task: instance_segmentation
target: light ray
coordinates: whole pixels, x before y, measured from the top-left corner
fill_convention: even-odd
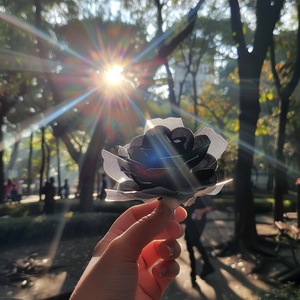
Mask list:
[[[151,51],[158,47],[160,45],[166,42],[167,38],[171,36],[174,32],[178,33],[191,24],[197,16],[195,13],[203,3],[205,1],[203,0],[201,1],[199,1],[199,2],[195,8],[189,12],[188,16],[189,20],[188,20],[187,24],[185,24],[186,20],[184,17],[181,22],[170,28],[165,32],[156,38],[147,48],[140,52],[140,54],[136,56],[132,62],[132,65],[136,63],[149,53]]]
[[[113,65],[112,67],[108,68],[105,72],[105,77],[109,84],[115,85],[119,85],[122,83],[123,77],[122,73],[123,69],[121,66],[117,65]]]
[[[11,15],[0,11],[0,19],[1,19],[15,26],[44,40],[45,41],[58,47],[62,50],[70,54],[91,66],[94,66],[94,63],[88,60],[83,56],[77,53],[73,50],[69,48],[64,44],[59,42],[60,41],[55,40],[49,35],[46,34],[42,31],[31,25],[23,20]]]
[[[61,63],[56,61],[45,59],[41,59],[41,58],[17,52],[5,49],[0,49],[0,59],[4,62],[0,66],[0,70],[6,71],[10,70],[11,71],[20,70],[18,71],[39,72],[46,72],[44,71],[52,72],[57,66],[62,65]]]
[[[13,145],[16,141],[16,137],[17,135],[19,140],[30,135],[30,133],[34,132],[38,130],[42,127],[52,122],[57,118],[66,112],[73,108],[81,102],[83,101],[93,94],[97,89],[97,87],[92,90],[85,93],[77,98],[67,100],[57,105],[46,110],[43,114],[43,118],[41,120],[40,116],[35,116],[31,118],[24,120],[26,121],[21,122],[19,127],[23,129],[16,133],[15,132],[11,134],[10,133],[6,134],[5,141],[5,146],[4,143],[0,144],[0,151]]]
[[[277,166],[279,168],[283,170],[287,168],[285,164],[278,160],[273,156],[269,155],[263,151],[263,150],[256,147],[254,147],[243,141],[240,141],[241,146],[245,148],[248,153],[252,153],[255,155],[263,155],[264,159],[271,165]],[[230,138],[223,132],[218,128],[198,117],[196,117],[192,114],[180,109],[176,110],[179,111],[186,117],[190,119],[192,119],[196,121],[200,124],[204,124],[204,125],[212,128],[218,133],[226,137],[226,141]],[[297,178],[299,174],[297,170],[294,168],[289,167],[288,172],[295,178]]]
[[[225,137],[226,140],[230,142],[230,137],[226,135],[226,133],[218,127],[193,114],[186,111],[185,110],[174,105],[169,105],[171,106],[173,111],[179,115],[187,119],[194,121],[198,124],[204,125],[213,129],[217,133]],[[241,146],[249,152],[247,153],[252,153],[255,155],[263,155],[264,158],[270,165],[275,166],[283,170],[287,169],[287,166],[285,164],[274,157],[266,153],[261,149],[256,147],[254,147],[243,141],[240,141]],[[295,178],[299,177],[299,172],[294,167],[290,167],[289,166],[288,171],[290,177]],[[161,103],[164,103],[164,99],[158,98],[157,101]],[[145,92],[145,97],[149,98],[148,94],[150,93]]]

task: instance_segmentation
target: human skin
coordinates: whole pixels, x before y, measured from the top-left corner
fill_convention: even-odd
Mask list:
[[[180,246],[176,239],[182,236],[183,232],[180,222],[184,220],[186,216],[185,208],[179,207],[173,212],[163,201],[154,201],[149,203],[133,206],[125,212],[116,220],[102,240],[96,245],[93,256],[77,285],[70,299],[73,300],[94,300],[98,299],[105,300],[157,300],[161,298],[168,285],[176,277],[179,272],[179,265],[176,261],[180,254],[181,250]]]

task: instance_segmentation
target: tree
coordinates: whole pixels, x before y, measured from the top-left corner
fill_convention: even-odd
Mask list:
[[[168,56],[186,37],[192,31],[200,5],[199,4],[193,9],[192,9],[184,21],[182,28],[172,36],[168,36],[169,40],[168,43],[160,43],[155,47],[150,46],[157,43],[156,38],[149,43],[142,45],[144,49],[148,48],[152,49],[148,55],[140,60],[136,60],[131,54],[131,60],[124,73],[135,74],[130,76],[133,82],[135,78],[138,81],[136,89],[130,96],[135,99],[141,98],[141,96],[147,89],[156,71],[158,67],[166,61]],[[92,195],[100,152],[99,149],[103,148],[105,140],[105,136],[103,130],[103,121],[100,116],[105,119],[105,111],[101,107],[102,114],[96,118],[96,125],[97,130],[93,132],[84,157],[80,166],[80,205],[81,211],[88,211],[92,209],[93,200]],[[63,95],[57,85],[53,84],[54,75],[49,81],[53,94],[53,98],[56,103],[62,103]],[[93,44],[91,48],[87,47],[91,42],[84,43],[82,39],[80,46],[77,42],[80,31],[76,30],[76,44],[81,50],[77,48],[78,53],[82,52],[84,48],[88,48],[93,55]],[[92,28],[97,28],[96,20],[90,20],[89,31]],[[101,95],[101,90],[100,88],[97,101],[104,101],[105,94]],[[137,52],[135,44],[135,48],[129,47],[123,56],[126,57],[126,53],[130,53],[130,49],[134,50],[133,54]],[[98,65],[103,68],[107,62],[99,60]],[[83,90],[87,90],[85,84],[89,84],[89,78],[82,86]],[[142,101],[135,101],[134,103],[143,105]],[[95,104],[95,101],[87,98],[90,102]],[[73,45],[71,41],[67,39],[69,43],[69,46]],[[98,151],[94,150],[96,144]],[[80,26],[84,29],[83,22]],[[70,143],[65,145],[72,147]],[[125,96],[130,99],[128,95],[123,95]],[[138,51],[142,51],[140,47]],[[102,25],[102,30],[105,28]],[[82,37],[87,36],[82,34]],[[105,36],[104,32],[101,33]]]
[[[23,96],[27,88],[25,79],[21,76],[17,82],[14,82],[15,76],[16,75],[9,72],[3,73],[0,79],[1,83],[0,96],[0,204],[4,199],[4,179],[5,181],[4,172],[4,165],[3,161],[4,149],[4,136],[2,128],[5,124],[6,116],[10,111],[18,102],[18,98]]]
[[[276,159],[275,163],[274,194],[274,220],[283,220],[284,207],[283,202],[283,195],[288,191],[287,172],[284,156],[284,146],[286,138],[286,128],[288,117],[290,99],[299,81],[300,75],[300,3],[297,4],[298,20],[298,28],[296,42],[296,46],[290,49],[296,49],[294,64],[289,58],[283,66],[276,68],[275,47],[274,38],[270,46],[270,53],[273,76],[279,100],[280,106],[279,121],[276,145],[275,157]],[[281,73],[281,79],[279,74],[279,73]]]
[[[25,15],[28,22],[32,19],[32,4],[25,1],[11,2],[13,1],[4,1],[1,5],[1,18],[4,22],[1,23],[1,34],[0,41],[2,52],[1,78],[0,123],[1,130],[0,137],[0,200],[2,202],[4,190],[3,186],[4,180],[4,168],[3,155],[4,151],[3,144],[4,132],[2,131],[4,126],[6,127],[5,137],[9,134],[18,134],[15,128],[24,121],[29,114],[29,110],[33,108],[27,105],[26,96],[34,85],[35,79],[33,74],[40,71],[39,67],[35,65],[36,61],[34,57],[36,45],[33,36],[27,32],[29,26],[25,25],[25,31],[21,26],[25,24],[21,22],[15,22],[19,15],[21,20]],[[5,13],[7,12],[13,12],[14,16]],[[68,15],[73,14],[72,10],[69,10]],[[52,4],[56,4],[58,1],[52,1]],[[27,129],[22,127],[21,131]]]
[[[28,157],[27,172],[27,195],[30,195],[31,193],[31,185],[33,182],[32,162],[33,150],[33,133],[30,134],[29,143],[29,153]]]
[[[234,241],[236,245],[243,249],[252,247],[256,245],[257,237],[255,218],[254,203],[251,178],[255,145],[255,132],[260,110],[259,97],[259,80],[262,66],[268,49],[271,42],[274,28],[276,23],[280,17],[280,13],[284,0],[273,1],[269,0],[258,0],[256,3],[256,28],[252,48],[250,52],[245,41],[243,26],[240,11],[240,6],[238,0],[229,0],[231,15],[232,32],[235,44],[237,48],[239,76],[240,82],[240,90],[239,103],[240,103],[239,126],[238,161],[237,159],[235,182],[235,234]]]
[[[193,112],[195,116],[194,121],[194,128],[198,128],[199,118],[202,110],[202,116],[206,115],[204,119],[208,123],[213,120],[213,124],[217,125],[216,129],[220,131],[224,130],[224,123],[221,121],[222,117],[218,118],[217,110],[213,109],[221,94],[224,96],[221,102],[227,102],[221,104],[222,110],[226,107],[230,110],[231,103],[228,107],[228,102],[229,98],[226,99],[226,94],[223,81],[217,85],[212,83],[216,76],[216,69],[214,66],[214,60],[216,56],[222,56],[218,53],[220,45],[220,40],[222,40],[223,49],[231,43],[231,37],[230,42],[227,36],[230,25],[229,19],[222,19],[212,20],[206,17],[202,17],[197,19],[196,27],[191,36],[180,46],[180,50],[175,57],[176,63],[180,64],[180,69],[184,69],[185,72],[183,78],[180,82],[177,102],[180,106],[181,100],[186,100],[185,102],[192,103],[192,107],[188,112]],[[203,74],[209,75],[208,79],[200,89],[198,75]],[[188,80],[191,85],[191,89],[187,91],[187,94],[183,96],[183,88]],[[206,68],[210,65],[209,71],[199,71],[202,65]],[[227,78],[226,78],[226,87],[229,91]],[[216,36],[218,36],[218,42],[214,41]],[[224,61],[229,57],[223,56]],[[218,98],[214,99],[215,95]]]

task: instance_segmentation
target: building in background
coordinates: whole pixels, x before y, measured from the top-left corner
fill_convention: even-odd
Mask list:
[[[201,91],[203,88],[206,82],[216,82],[216,77],[214,73],[212,63],[207,63],[205,57],[201,61],[197,71],[197,64],[191,63],[189,67],[191,71],[187,73],[188,65],[187,67],[188,57],[188,52],[185,53],[185,59],[180,61],[176,62],[174,70],[174,85],[176,97],[180,96],[179,95],[181,86],[182,85],[181,96],[194,96],[194,90],[193,88],[195,80],[197,95],[200,95]]]

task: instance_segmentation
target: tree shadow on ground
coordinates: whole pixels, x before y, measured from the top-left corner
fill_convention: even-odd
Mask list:
[[[245,299],[251,296],[255,297],[255,295],[267,292],[267,286],[257,279],[255,275],[251,273],[251,266],[245,266],[249,263],[246,263],[242,260],[238,258],[227,258],[227,263],[225,263],[221,260],[217,259],[214,262],[214,266],[216,270],[213,276],[209,276],[205,282],[214,289],[215,299],[230,299],[234,300]]]
[[[210,260],[216,271],[207,276],[205,280],[203,280],[199,277],[197,277],[197,286],[193,287],[190,280],[190,271],[189,260],[187,254],[183,252],[179,260],[181,271],[176,280],[169,287],[164,296],[163,300],[172,299],[188,300],[199,299],[204,300],[227,299],[237,300],[246,299],[264,299],[258,297],[267,293],[270,286],[263,281],[257,274],[253,274],[252,271],[254,265],[244,260],[240,256],[232,257],[215,257]],[[197,263],[197,268],[199,274],[202,269],[201,259],[198,258]]]

